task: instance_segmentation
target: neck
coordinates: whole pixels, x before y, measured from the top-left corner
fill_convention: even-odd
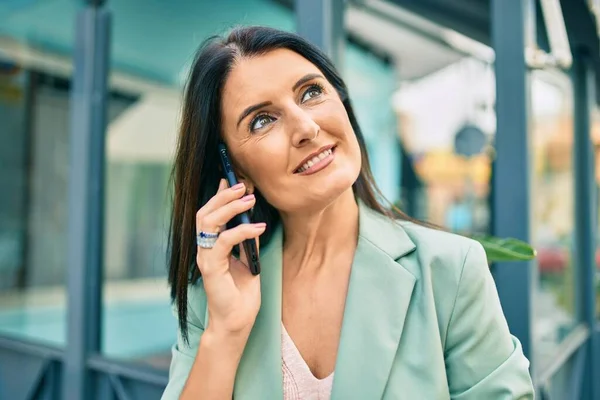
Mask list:
[[[327,262],[333,260],[340,254],[345,254],[349,251],[353,252],[356,247],[358,235],[358,207],[351,188],[324,209],[288,214],[282,214],[282,220],[285,238],[283,252],[286,272],[296,276],[302,274],[316,274],[334,263]]]

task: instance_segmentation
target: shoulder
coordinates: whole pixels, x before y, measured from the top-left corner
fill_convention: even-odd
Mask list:
[[[523,354],[521,345],[510,333],[501,305],[483,246],[475,240],[459,235],[401,221],[400,225],[415,246],[412,252],[397,260],[398,264],[412,272],[417,278],[413,298],[414,313],[420,317],[434,313],[443,350],[446,373],[450,393],[457,398],[492,398],[494,393],[506,393],[513,398],[533,398],[533,389],[528,369],[528,361]]]
[[[455,289],[461,278],[465,264],[476,264],[487,270],[487,261],[484,250],[480,243],[470,238],[453,233],[420,225],[406,220],[394,219],[363,207],[361,211],[360,235],[386,253],[416,278],[420,285],[428,284],[435,285],[434,289],[445,293]]]
[[[421,295],[432,298],[435,303],[439,318],[447,321],[452,312],[453,306],[459,296],[465,296],[480,289],[480,284],[493,282],[484,248],[479,242],[467,237],[452,233],[422,226],[408,222],[400,222],[401,226],[415,246],[414,251],[398,261],[403,267],[408,269],[417,279]]]
[[[401,221],[399,224],[415,246],[415,254],[421,264],[421,268],[428,266],[433,268],[442,267],[446,270],[450,269],[456,274],[460,275],[466,262],[473,257],[482,262],[486,262],[485,252],[481,244],[475,240],[461,235],[428,227],[405,221]]]

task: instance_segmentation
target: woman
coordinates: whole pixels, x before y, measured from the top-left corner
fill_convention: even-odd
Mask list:
[[[379,194],[370,171],[365,144],[349,100],[347,88],[330,61],[319,50],[296,35],[262,27],[237,28],[225,39],[212,38],[197,54],[186,90],[181,130],[174,171],[175,190],[170,242],[170,283],[179,321],[179,336],[173,351],[169,382],[162,399],[353,399],[517,399],[533,397],[532,384],[520,343],[509,332],[482,247],[475,241],[412,223],[403,213],[387,211],[377,200]],[[244,263],[231,256],[231,250],[245,239],[260,239],[262,273],[254,277]],[[220,177],[217,145],[221,139],[228,147],[240,184],[229,188]],[[243,211],[252,211],[254,223],[227,229],[228,221]]]

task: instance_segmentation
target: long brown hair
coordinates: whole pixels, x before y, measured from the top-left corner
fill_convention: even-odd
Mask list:
[[[177,304],[180,333],[187,342],[187,303],[188,285],[196,283],[200,276],[195,260],[196,252],[196,241],[195,214],[217,191],[219,179],[217,144],[221,136],[221,103],[222,89],[230,71],[239,57],[257,56],[276,49],[285,48],[298,53],[316,66],[336,90],[342,100],[360,147],[362,156],[362,167],[358,178],[353,185],[354,195],[370,208],[391,218],[413,220],[392,205],[385,207],[377,200],[384,198],[374,181],[363,135],[357,122],[348,94],[348,89],[333,64],[321,50],[296,34],[265,27],[240,27],[233,30],[226,38],[211,37],[201,46],[196,55],[186,84],[179,137],[172,174],[173,187],[173,198],[168,247],[169,283],[171,287],[171,300]],[[260,241],[261,247],[268,245],[274,230],[280,222],[279,212],[265,200],[257,189],[253,217],[254,222],[267,222],[267,228]]]

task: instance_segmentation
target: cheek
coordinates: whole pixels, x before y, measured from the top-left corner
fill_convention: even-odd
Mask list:
[[[287,159],[287,149],[288,145],[284,140],[283,135],[277,134],[271,134],[274,132],[269,132],[263,137],[261,137],[252,142],[248,143],[248,147],[244,152],[243,162],[246,167],[246,172],[251,181],[256,185],[263,195],[275,188],[281,185],[281,180],[285,175],[288,166]]]
[[[334,100],[327,100],[318,107],[313,114],[313,118],[322,129],[337,138],[342,139],[350,138],[355,136],[349,118],[343,105],[340,101]]]
[[[360,168],[361,157],[359,144],[356,135],[348,117],[348,115],[342,103],[338,101],[336,102],[332,101],[327,107],[323,107],[322,111],[318,117],[318,122],[320,127],[331,135],[336,139],[341,141],[341,144],[344,149],[344,153],[349,157],[351,162],[358,164],[358,168]]]

